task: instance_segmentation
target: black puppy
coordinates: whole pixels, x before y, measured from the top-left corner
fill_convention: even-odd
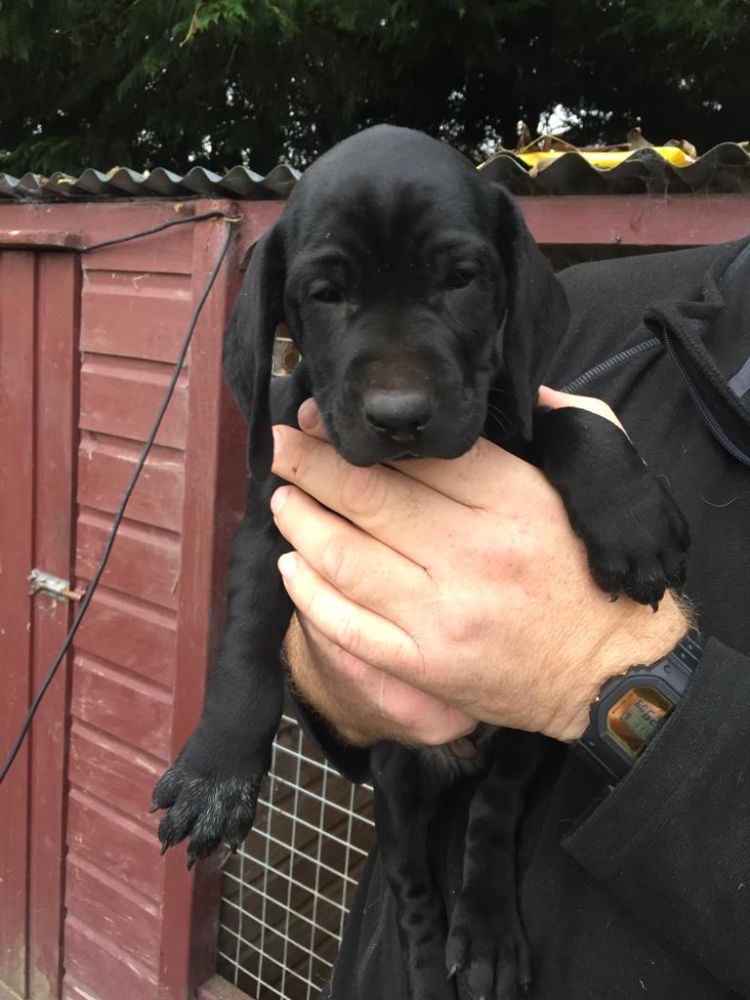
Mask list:
[[[274,330],[285,321],[303,359],[274,400],[274,420],[295,425],[297,407],[311,394],[319,403],[331,441],[345,460],[361,466],[412,456],[457,457],[482,435],[536,461],[559,490],[574,528],[586,543],[592,573],[603,590],[657,606],[667,587],[682,585],[686,523],[659,481],[648,471],[624,434],[606,420],[576,409],[535,411],[537,389],[565,330],[568,316],[564,293],[508,196],[449,147],[411,130],[379,126],[340,143],[305,172],[282,218],[256,247],[225,340],[225,375],[249,423],[249,456],[253,485],[232,552],[226,622],[199,725],[154,791],[154,806],[169,810],[158,830],[164,849],[189,836],[189,863],[210,854],[224,837],[235,847],[249,833],[282,707],[284,682],[279,650],[293,610],[274,565],[287,546],[274,527],[267,502],[280,481],[269,474],[272,455],[270,393]],[[413,1000],[452,1000],[457,993],[446,972],[463,971],[474,997],[510,998],[529,978],[528,957],[516,908],[513,836],[522,805],[522,788],[534,769],[532,737],[480,727],[474,742],[480,749],[468,763],[448,749],[415,751],[384,743],[372,750],[372,767],[379,844],[397,905]],[[446,913],[430,878],[425,847],[430,822],[454,780],[483,766],[488,771],[474,796],[467,835],[464,888],[452,916],[446,951]]]

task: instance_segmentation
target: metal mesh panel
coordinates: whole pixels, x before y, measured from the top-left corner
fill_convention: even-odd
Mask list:
[[[218,972],[256,1000],[314,1000],[328,979],[357,880],[373,838],[372,797],[369,786],[353,786],[331,769],[304,735],[295,720],[285,714],[275,743],[271,770],[260,799],[254,829],[237,854],[229,856],[224,866],[220,923]]]

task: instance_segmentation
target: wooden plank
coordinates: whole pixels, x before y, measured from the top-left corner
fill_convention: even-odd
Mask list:
[[[86,989],[78,984],[71,978],[70,973],[66,971],[63,986],[62,1000],[97,1000]]]
[[[148,829],[156,837],[157,818],[148,813],[151,797],[151,789],[163,770],[163,763],[131,745],[115,739],[101,731],[93,730],[76,719],[70,735],[69,768],[70,781],[104,803],[120,810]]]
[[[134,750],[141,749],[161,760],[167,760],[170,752],[171,698],[168,692],[149,684],[141,679],[98,661],[83,653],[77,653],[75,657],[71,709],[74,717],[132,746]]]
[[[744,195],[684,195],[653,197],[645,195],[612,195],[591,197],[579,195],[555,197],[521,197],[517,200],[533,236],[539,243],[551,245],[577,245],[685,247],[729,241],[742,238],[750,232],[750,201]]]
[[[144,199],[140,201],[123,201],[63,203],[0,203],[0,245],[42,248],[46,246],[79,248],[132,233],[180,218],[187,218],[221,204],[232,207],[230,203]],[[146,255],[137,251],[144,241],[149,240],[148,255],[151,259],[149,270],[190,273],[192,258],[191,223],[116,247],[121,265],[127,267],[130,260],[136,269],[144,265]],[[107,264],[106,251],[99,251],[95,263]],[[128,256],[122,252],[128,247]]]
[[[172,613],[109,589],[100,585],[76,636],[76,648],[125,668],[167,688],[172,688],[175,672],[176,620]]]
[[[42,254],[38,262],[37,412],[35,454],[35,566],[68,580],[73,558],[72,512],[77,401],[75,392],[80,289],[79,262],[74,255]],[[32,754],[31,828],[45,834],[30,838],[29,985],[31,996],[58,996],[61,988],[65,852],[67,738],[70,654],[61,665],[38,710],[30,734]],[[34,690],[41,686],[70,626],[71,605],[40,594],[34,598]]]
[[[93,1000],[153,1000],[158,996],[155,977],[146,967],[131,956],[118,950],[106,937],[93,929],[82,925],[71,916],[66,921],[66,973],[78,987],[80,996]]]
[[[31,679],[31,609],[27,578],[33,563],[34,391],[36,332],[36,266],[33,253],[5,252],[0,255],[0,424],[3,429],[3,446],[0,450],[0,548],[3,570],[0,574],[0,658],[3,674],[3,696],[0,700],[0,750],[4,758],[17,734],[30,703]],[[27,947],[26,934],[29,851],[29,744],[23,746],[0,792],[0,881],[2,885],[2,910],[0,922],[0,980],[7,995],[27,996]]]
[[[68,814],[68,841],[70,852],[157,904],[161,897],[164,872],[158,849],[154,850],[154,835],[138,824],[78,789],[73,787],[70,792]]]
[[[687,246],[728,241],[745,236],[750,228],[749,205],[746,196],[732,194],[682,195],[663,197],[633,195],[521,197],[517,200],[539,242],[560,245],[615,245],[619,242],[625,245]],[[245,248],[253,244],[283,211],[284,201],[242,203],[205,199],[187,203],[156,199],[122,203],[36,204],[0,203],[0,246],[68,246],[88,244],[173,219],[179,215],[195,214],[216,209],[242,214],[241,244]],[[142,240],[120,246],[118,268],[139,272],[190,273],[192,268],[191,245],[169,247],[164,241],[170,231],[148,239],[155,241],[150,261],[137,252]],[[108,264],[103,252],[91,257],[92,265]],[[129,264],[121,255],[126,245],[134,251]],[[198,222],[195,227],[211,227],[215,222]],[[191,225],[175,230],[181,234],[192,229]]]
[[[78,466],[78,499],[81,504],[114,514],[119,506],[124,491],[142,451],[142,443],[83,431],[80,444]],[[184,485],[184,466],[182,453],[175,450],[153,446],[128,505],[128,519],[174,531],[180,530]]]
[[[253,1000],[247,993],[241,991],[236,987],[221,976],[215,975],[200,986],[197,992],[197,1000]]]
[[[90,251],[85,254],[85,272],[98,271],[118,272],[189,274],[191,266],[191,234],[188,226],[179,226],[153,235],[140,237],[136,240],[118,244],[99,250]],[[115,235],[120,236],[134,233],[145,227],[134,226],[130,221]]]
[[[192,289],[189,275],[151,273],[140,268],[136,271],[88,270],[83,288],[81,335],[81,349],[88,353],[97,353],[174,363],[177,356],[192,313]]]
[[[190,355],[185,497],[182,534],[182,568],[179,597],[177,665],[171,756],[177,755],[199,716],[208,667],[218,630],[223,602],[223,582],[230,541],[244,500],[246,428],[223,383],[221,361],[223,331],[242,276],[240,266],[244,251],[243,244],[235,240],[200,318]],[[165,884],[160,1000],[184,1000],[215,970],[221,876],[215,856],[187,873],[182,847],[167,853]],[[194,295],[199,296],[225,238],[225,222],[210,223],[195,234]]]
[[[158,965],[158,951],[160,915],[158,906],[101,870],[74,855],[69,866],[66,897],[67,910],[79,924],[93,927],[113,944],[118,951],[135,958],[154,973]]]
[[[81,399],[80,428],[87,430],[139,441],[146,441],[164,396],[171,373],[171,368],[160,363],[95,355],[85,356],[81,372]],[[187,384],[183,373],[178,382],[172,399],[156,439],[156,444],[183,449],[185,444]]]
[[[125,520],[120,526],[102,582],[114,589],[169,609],[176,609],[178,602],[177,595],[180,571],[180,551],[178,538],[159,529],[136,524]],[[108,515],[85,508],[79,515],[78,524],[76,575],[90,581],[99,561],[111,528],[111,519]]]
[[[25,1000],[25,995],[22,997],[8,986],[0,980],[0,1000]]]

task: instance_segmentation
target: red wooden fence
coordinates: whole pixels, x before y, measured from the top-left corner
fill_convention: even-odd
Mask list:
[[[201,983],[201,998],[228,996],[227,986],[211,976],[215,966],[218,881],[215,861],[187,873],[181,848],[160,859],[154,818],[146,814],[153,780],[178,750],[198,717],[206,669],[219,621],[224,564],[244,489],[244,427],[221,382],[221,332],[240,281],[246,251],[279,214],[279,203],[183,202],[156,201],[51,205],[0,204],[0,712],[0,754],[4,755],[69,624],[71,607],[44,595],[29,596],[27,575],[35,567],[85,586],[96,564],[116,505],[155,414],[193,306],[217,257],[227,222],[206,220],[84,255],[81,247],[215,208],[242,215],[229,255],[208,300],[167,418],[131,502],[107,571],[68,662],[50,689],[27,742],[0,794],[0,998],[103,1000],[187,1000]],[[600,197],[527,200],[523,209],[539,242],[549,245],[686,245],[738,238],[750,231],[750,203],[738,195],[663,200]]]
[[[221,332],[239,282],[244,252],[278,213],[279,205],[262,204],[246,215],[204,310],[169,412],[133,497],[101,586],[76,641],[71,663],[56,679],[35,721],[32,734],[0,794],[0,861],[3,879],[0,901],[0,996],[113,1000],[185,997],[215,969],[218,882],[215,862],[188,873],[180,850],[161,860],[148,806],[151,785],[184,741],[197,717],[220,601],[224,559],[244,491],[244,428],[221,383]],[[150,203],[0,207],[0,331],[3,445],[0,466],[0,543],[3,593],[0,602],[0,659],[5,696],[0,703],[0,745],[4,754],[69,624],[71,607],[44,595],[29,597],[28,573],[35,567],[85,586],[98,560],[115,508],[155,415],[191,313],[224,240],[226,221],[204,221],[87,254],[47,247],[80,247],[217,207],[214,203]]]

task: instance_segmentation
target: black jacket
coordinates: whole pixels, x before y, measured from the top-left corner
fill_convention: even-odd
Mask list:
[[[521,910],[533,956],[532,1000],[711,1000],[750,996],[750,240],[726,245],[576,266],[561,274],[574,315],[568,338],[545,382],[605,399],[613,406],[651,468],[666,477],[692,528],[687,592],[695,604],[707,645],[685,699],[628,777],[612,792],[564,747],[549,740],[547,776],[531,802],[520,836]],[[365,869],[328,993],[332,1000],[407,1000],[392,901],[376,852]],[[459,888],[468,788],[443,814],[434,846],[434,871],[449,907]],[[356,750],[345,750],[320,728],[316,736],[343,771],[362,777],[365,758]]]

